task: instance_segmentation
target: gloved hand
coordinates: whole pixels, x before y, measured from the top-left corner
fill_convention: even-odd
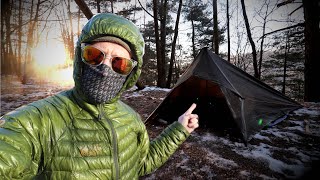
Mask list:
[[[182,124],[187,130],[190,133],[194,131],[195,129],[199,127],[198,119],[199,119],[198,115],[196,114],[192,114],[192,111],[196,108],[196,104],[194,102],[187,111],[178,118],[178,122]]]

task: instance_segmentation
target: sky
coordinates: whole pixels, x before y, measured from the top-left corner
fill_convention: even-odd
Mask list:
[[[38,32],[40,39],[38,46],[33,50],[36,66],[41,74],[45,73],[51,67],[63,64],[65,63],[67,56],[62,43],[60,26],[57,21],[50,21],[46,26],[50,28],[40,32],[40,29]],[[231,55],[235,55],[238,49],[237,44],[241,44],[242,52],[250,52],[251,50],[250,46],[246,45],[247,41],[245,29],[243,25],[241,6],[239,1],[230,1],[230,18],[231,16],[230,24],[231,46]],[[262,35],[261,27],[261,23],[257,22],[262,19],[258,17],[256,13],[261,6],[262,1],[254,0],[245,0],[246,8],[251,27],[253,27],[252,34],[255,39],[257,50],[260,42],[256,40]],[[191,53],[191,41],[187,34],[190,33],[190,23],[180,20],[178,41],[183,47],[185,52],[183,53],[176,50],[178,60],[189,63],[191,56],[185,56]],[[282,22],[286,17],[286,15],[294,10],[300,4],[291,4],[293,5],[288,5],[278,8],[270,18],[271,21],[267,23],[267,27],[266,31],[270,32],[274,30],[288,26],[288,23],[284,23]],[[219,27],[226,26],[225,18],[226,13],[224,1],[218,1],[218,18],[220,22]],[[293,14],[291,18],[300,20],[304,17],[303,16],[302,9]],[[227,53],[227,43],[220,44],[220,53]],[[148,14],[143,11],[135,15],[146,15],[146,21],[153,19]],[[88,20],[86,18],[82,18],[80,22],[80,30]],[[73,13],[77,11],[77,6],[73,0],[71,4]],[[56,16],[54,12],[47,18],[50,20],[55,20]],[[141,18],[136,24],[142,28],[143,18]],[[125,5],[115,5],[115,11],[119,10]],[[75,20],[73,23],[74,28],[74,32],[76,32],[78,27]],[[212,1],[203,0],[203,2],[208,4],[209,8]],[[146,0],[141,0],[141,2],[145,7]],[[71,78],[72,74],[70,73],[65,75]],[[75,35],[74,41],[76,44],[77,38]],[[138,7],[139,5],[137,1],[132,1],[132,3],[136,2]],[[175,20],[176,15],[172,14],[172,15]],[[95,13],[96,13],[96,10],[91,10]],[[276,0],[272,0],[273,4]],[[60,10],[63,8],[60,5]],[[151,10],[148,11],[152,14]],[[280,20],[281,22],[276,22]]]
[[[231,46],[231,54],[235,54],[237,49],[237,44],[241,43],[243,47],[247,41],[245,32],[242,38],[238,38],[245,30],[243,25],[243,21],[240,1],[230,1],[230,24]],[[266,32],[270,32],[275,30],[281,28],[288,26],[290,24],[281,22],[287,20],[287,15],[299,6],[300,6],[299,2],[294,4],[291,4],[278,8],[269,16],[267,25]],[[253,28],[252,33],[255,39],[257,48],[260,42],[256,40],[262,36],[261,25],[261,18],[257,15],[257,11],[261,8],[264,1],[252,0],[246,0],[246,9],[250,23],[250,26]],[[41,34],[42,42],[38,47],[38,48],[42,50],[35,50],[41,52],[46,52],[51,50],[44,50],[47,49],[52,49],[52,45],[51,45],[45,44],[45,39],[47,35],[48,35],[50,44],[55,44],[56,47],[60,47],[55,52],[60,52],[61,56],[57,53],[55,54],[57,59],[65,56],[61,42],[59,25],[57,22],[53,22],[52,21],[53,25],[46,25],[51,27],[49,32]],[[190,33],[190,23],[186,22],[181,19],[180,21],[179,42],[185,48],[190,48],[191,43],[190,38],[187,37],[187,33]],[[220,22],[219,27],[226,27],[226,18],[225,1],[218,1],[218,18]],[[292,14],[291,19],[295,19],[299,21],[303,19],[303,13],[302,8],[296,12]],[[227,53],[227,43],[225,43],[220,46],[220,52]],[[127,4],[119,4],[117,3],[115,7],[115,11],[121,10],[123,6],[127,6]],[[77,11],[77,5],[73,0],[71,3],[72,10],[73,12]],[[150,16],[143,11],[137,14],[137,16],[145,14],[147,21],[152,19]],[[82,18],[81,21],[80,28],[82,28],[87,21],[86,18]],[[211,0],[203,0],[204,3],[211,7]],[[139,27],[143,22],[143,18],[140,19],[142,20],[136,23]],[[140,0],[141,4],[145,5],[147,0]],[[74,20],[74,31],[78,30],[77,29],[77,25]],[[270,6],[275,4],[276,0],[271,0]],[[49,19],[56,19],[53,12],[52,15]],[[139,3],[136,1],[131,1],[132,4],[136,3],[139,7]],[[38,53],[37,56],[38,57],[45,53]],[[93,9],[92,12],[96,14],[96,10]],[[175,20],[175,14],[172,14],[172,15]],[[153,11],[147,10],[151,13]],[[75,36],[75,43],[77,39]],[[250,49],[248,46],[248,52]],[[60,9],[62,7],[60,4]]]

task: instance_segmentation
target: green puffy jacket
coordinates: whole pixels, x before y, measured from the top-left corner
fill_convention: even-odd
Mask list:
[[[141,72],[142,58],[144,51],[144,41],[138,29],[128,20],[112,14],[97,14],[85,26],[77,43],[74,65],[74,73],[75,87],[72,89],[22,107],[3,116],[0,121],[0,179],[61,179],[65,180],[78,179],[123,179],[127,180],[136,179],[157,169],[174,153],[179,146],[190,134],[180,123],[176,122],[167,127],[155,140],[150,141],[145,126],[140,117],[133,109],[119,100],[121,93],[135,84]],[[138,62],[137,66],[128,78],[119,94],[109,103],[96,105],[87,103],[82,93],[79,85],[83,63],[80,58],[80,44],[101,35],[113,35],[125,40],[133,51],[134,57]]]

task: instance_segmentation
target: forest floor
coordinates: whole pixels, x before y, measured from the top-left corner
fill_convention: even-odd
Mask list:
[[[182,179],[199,179],[203,180],[212,179],[316,179],[317,170],[320,170],[320,103],[303,103],[304,107],[291,113],[284,121],[269,129],[264,129],[250,140],[246,147],[241,139],[231,138],[218,135],[210,129],[201,127],[195,130],[187,140],[167,162],[161,167],[151,174],[141,178],[147,180],[159,179],[163,180],[172,179]],[[143,119],[147,118],[165,97],[168,92],[159,90],[137,92],[133,91],[127,91],[121,98],[141,114]],[[151,139],[156,138],[167,125],[160,122],[146,124]]]
[[[320,103],[303,103],[304,107],[291,113],[284,121],[271,128],[264,129],[253,137],[246,147],[241,140],[219,135],[207,128],[200,127],[183,143],[173,156],[161,167],[149,175],[140,178],[144,180],[156,179],[167,180],[172,179],[176,180],[193,179],[300,179],[315,179],[319,173],[315,172],[320,170]],[[52,95],[66,89],[70,88],[70,86],[61,86],[49,83],[21,85],[16,79],[8,78],[2,78],[1,87],[1,115],[14,109],[20,106]],[[165,97],[169,90],[152,87],[146,89],[141,91],[129,90],[122,95],[121,99],[135,109],[141,116],[144,121],[150,115]],[[151,140],[154,138],[168,125],[156,122],[147,124],[147,129]]]

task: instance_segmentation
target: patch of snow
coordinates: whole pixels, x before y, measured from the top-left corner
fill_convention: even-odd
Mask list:
[[[273,178],[262,174],[258,176],[260,177],[264,180],[276,180],[276,178]]]
[[[246,177],[250,176],[250,172],[246,171],[240,171],[240,175]]]
[[[150,91],[163,91],[167,92],[171,91],[171,89],[165,88],[161,88],[153,86],[147,86],[142,90],[143,92]]]
[[[123,97],[126,98],[135,97],[139,97],[144,96],[138,92],[132,92],[134,93],[124,95]]]
[[[300,176],[304,173],[303,170],[304,170],[303,166],[304,166],[301,162],[297,162],[297,164],[288,164],[282,161],[273,158],[270,149],[274,149],[276,148],[263,143],[258,144],[260,145],[252,145],[247,149],[233,149],[233,151],[245,157],[250,158],[261,161],[268,164],[269,168],[274,171],[285,175],[289,178],[290,176],[285,174],[284,171],[290,171],[294,174],[291,176],[296,177]],[[299,154],[302,158],[303,159],[307,158],[304,154],[299,152]]]
[[[303,116],[307,114],[314,117],[320,116],[320,110],[314,109],[301,108],[297,110],[296,110],[293,112],[294,114],[299,116]]]
[[[262,140],[266,140],[270,141],[270,138],[265,136],[263,136],[259,133],[258,133],[254,135],[253,138]]]
[[[201,138],[202,141],[208,141],[211,142],[209,141],[214,142],[218,140],[218,138],[217,137],[210,133],[206,133],[206,134],[201,136],[197,135],[200,139]]]
[[[207,149],[201,149],[206,152],[207,156],[205,158],[212,164],[216,165],[218,167],[225,169],[231,169],[235,167],[238,167],[238,164],[231,160],[223,158],[217,154],[212,152]]]

